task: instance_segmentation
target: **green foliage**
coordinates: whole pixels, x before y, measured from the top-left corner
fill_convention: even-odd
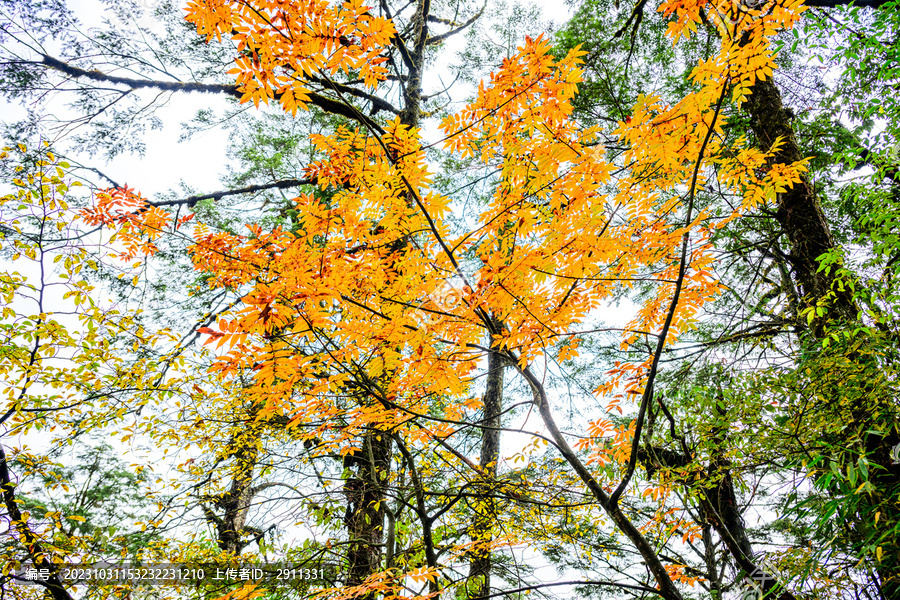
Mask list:
[[[55,464],[45,464],[37,456],[20,454],[12,462],[11,467],[24,476],[17,489],[22,510],[32,514],[31,526],[45,528],[53,534],[52,543],[54,548],[72,559],[88,561],[116,558],[123,561],[137,558],[159,535],[151,531],[143,531],[135,527],[135,522],[147,519],[150,507],[147,491],[148,482],[145,475],[136,473],[117,456],[115,450],[107,444],[101,443],[93,446],[79,446],[61,456]],[[58,528],[52,527],[55,519],[62,525]]]

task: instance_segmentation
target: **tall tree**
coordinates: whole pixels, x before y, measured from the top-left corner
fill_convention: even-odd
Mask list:
[[[750,134],[760,148],[767,150],[778,144],[771,165],[792,164],[810,152],[813,174],[801,176],[801,183],[778,195],[777,211],[762,210],[757,216],[760,227],[748,227],[746,221],[724,230],[724,246],[735,256],[727,271],[722,269],[723,279],[734,283],[736,295],[721,299],[715,312],[728,318],[720,324],[713,319],[707,340],[700,346],[723,357],[735,356],[735,365],[747,364],[737,356],[757,356],[757,367],[768,362],[773,373],[807,373],[827,381],[832,376],[823,374],[838,368],[846,382],[862,381],[873,367],[873,358],[890,373],[894,369],[884,350],[851,354],[825,350],[830,357],[823,362],[808,360],[839,339],[842,325],[856,329],[875,324],[882,331],[868,339],[878,349],[885,333],[880,309],[868,309],[874,293],[886,307],[882,285],[860,276],[861,270],[850,277],[841,249],[831,232],[843,208],[834,201],[850,190],[832,183],[833,196],[824,193],[823,181],[834,180],[833,172],[875,156],[866,147],[866,143],[883,144],[894,129],[896,110],[882,111],[886,136],[863,143],[843,126],[826,120],[798,117],[812,106],[868,106],[867,93],[860,88],[845,96],[848,85],[842,85],[837,95],[806,93],[801,106],[787,107],[778,84],[770,74],[753,84],[743,113],[735,113],[730,127]],[[890,560],[885,558],[895,536],[889,509],[879,510],[895,487],[888,450],[895,445],[897,405],[880,399],[892,396],[875,383],[840,389],[812,385],[793,378],[767,389],[752,386],[760,395],[752,402],[726,390],[731,386],[744,387],[738,380],[722,378],[711,386],[705,375],[687,377],[700,359],[694,355],[685,365],[673,371],[672,383],[677,385],[678,393],[668,395],[694,404],[712,396],[715,420],[707,425],[697,424],[698,416],[689,407],[681,414],[683,434],[676,435],[677,423],[666,407],[657,415],[671,421],[671,437],[664,435],[658,445],[649,440],[642,455],[650,472],[657,475],[660,468],[681,470],[693,463],[701,476],[718,482],[707,507],[703,507],[705,491],[700,491],[700,521],[726,527],[723,537],[739,565],[742,557],[753,557],[753,549],[740,518],[728,517],[739,504],[730,467],[719,477],[712,475],[734,461],[725,457],[737,450],[717,433],[711,438],[719,449],[712,449],[709,467],[698,466],[692,459],[706,443],[691,440],[690,430],[722,431],[722,424],[736,418],[746,419],[762,439],[768,439],[774,429],[780,454],[765,447],[755,448],[756,464],[763,460],[797,476],[811,473],[822,491],[832,479],[820,469],[808,470],[802,465],[827,463],[836,446],[857,447],[837,462],[852,465],[876,463],[878,492],[860,496],[849,492],[845,478],[828,492],[835,498],[824,506],[843,505],[840,519],[850,519],[869,545],[857,542],[853,554],[882,574],[874,586],[893,596]],[[621,72],[621,63],[651,72],[673,56],[653,45],[665,26],[639,3],[606,20],[593,3],[585,3],[566,35],[570,43],[587,40],[591,48],[623,48],[607,58],[600,55],[590,71],[597,85],[582,101],[583,113],[597,115],[599,106],[610,112],[617,98],[630,93],[628,83],[609,76]],[[760,18],[771,6],[744,6],[738,14],[717,10],[701,14],[708,34],[735,38],[742,44],[750,43],[753,38],[736,36],[743,21]],[[878,12],[863,20],[876,25],[864,35],[856,28],[846,46],[874,44],[890,60],[892,43],[874,40],[892,30],[891,19]],[[822,11],[805,23],[804,31],[812,36],[818,29],[830,37],[847,31],[840,19],[851,16],[859,25],[862,12],[855,10],[846,12]],[[811,51],[796,34],[790,52],[783,39],[781,62],[788,62],[791,86],[802,86],[809,78],[796,64],[798,54]],[[791,416],[755,417],[746,410],[766,398]],[[843,435],[821,429],[824,422],[845,423],[849,421],[869,428],[868,434],[856,429]],[[835,68],[856,60],[856,50],[836,51]],[[879,247],[880,239],[862,231],[855,241],[865,248]],[[877,535],[863,524],[877,514],[887,520]],[[694,477],[683,481],[688,489],[696,489],[701,480]],[[851,568],[843,567],[844,581],[852,588]],[[881,186],[891,170],[879,172],[876,190]],[[709,511],[724,499],[727,510],[720,508],[721,516]],[[680,440],[681,450],[676,453],[664,446],[668,444]],[[855,80],[855,67],[845,72],[848,82]],[[819,524],[830,522],[829,513],[820,513]],[[805,350],[798,356],[790,347],[793,342]],[[808,569],[800,559],[792,565],[794,569]],[[834,407],[844,405],[849,413],[832,412]],[[745,562],[742,567],[750,575],[756,568]],[[842,138],[835,149],[828,149],[828,142]],[[831,38],[818,48],[835,47]],[[885,81],[884,73],[866,82]],[[828,220],[825,207],[837,208]],[[821,543],[829,546],[835,538],[827,536]],[[795,367],[784,370],[785,359]],[[800,491],[790,486],[793,499]],[[592,14],[591,28],[583,27]],[[655,79],[671,86],[671,79]],[[868,118],[878,111],[865,109]],[[848,240],[845,232],[839,232],[839,239]],[[791,550],[809,554],[807,548]],[[804,404],[793,401],[799,394]],[[800,457],[792,462],[793,451]],[[822,81],[819,89],[828,90]]]

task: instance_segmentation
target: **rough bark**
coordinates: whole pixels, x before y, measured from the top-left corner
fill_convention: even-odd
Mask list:
[[[362,584],[368,576],[381,570],[384,541],[386,512],[385,491],[391,468],[392,440],[387,432],[373,430],[364,436],[362,450],[347,458],[344,466],[355,472],[345,483],[344,491],[348,501],[346,524],[349,535],[347,585],[353,586]],[[375,598],[375,593],[359,596],[365,599]]]
[[[827,311],[817,321],[812,333],[819,339],[824,335],[824,322],[834,320],[850,323],[858,321],[858,310],[849,289],[834,285],[836,280],[832,272],[818,271],[817,258],[836,247],[814,188],[805,175],[800,182],[779,196],[779,204],[776,216],[791,244],[790,260],[805,304],[811,306],[824,302]],[[752,128],[763,150],[769,150],[776,139],[781,138],[782,143],[773,159],[773,163],[788,164],[802,159],[791,123],[792,115],[783,105],[780,91],[771,77],[754,85],[747,103]],[[866,426],[872,408],[865,402],[852,407],[848,416],[864,433],[861,441],[850,440],[848,450],[853,456],[848,457],[849,462],[855,463],[858,456],[864,455],[877,466],[870,479],[878,492],[863,497],[893,513],[888,522],[900,522],[900,509],[888,502],[881,502],[882,496],[890,490],[900,490],[900,467],[891,463],[889,448],[900,440],[896,435],[886,437],[871,430],[878,430],[877,423]],[[876,569],[882,582],[882,592],[885,598],[900,599],[900,560],[893,556],[878,562]],[[835,440],[835,445],[844,445],[847,440]],[[866,523],[857,523],[863,530],[870,526]],[[853,360],[864,360],[858,354]]]
[[[722,582],[716,556],[716,547],[711,534],[711,527],[708,523],[704,523],[702,527],[702,540],[704,552],[704,559],[706,570],[706,578],[709,583],[709,587],[710,595],[712,600],[722,600]]]
[[[835,319],[850,321],[856,319],[857,310],[850,291],[833,286],[836,279],[832,271],[820,271],[817,259],[836,247],[815,190],[805,173],[800,182],[779,196],[776,217],[790,242],[790,259],[804,302],[809,306],[825,298],[833,290],[834,295],[829,304],[827,313],[819,322]],[[752,88],[746,106],[751,118],[751,128],[756,136],[763,151],[769,151],[776,140],[780,138],[781,143],[772,160],[772,164],[792,164],[802,159],[791,122],[793,116],[783,105],[780,91],[771,77],[757,82]]]
[[[234,449],[232,456],[235,460],[229,491],[215,499],[212,503],[223,514],[219,516],[214,508],[206,504],[201,504],[206,520],[215,528],[217,544],[219,548],[236,556],[240,554],[246,546],[261,539],[262,534],[259,529],[247,526],[247,517],[256,489],[253,485],[254,474],[259,457],[259,449],[256,444],[258,434],[250,434],[251,439]],[[240,444],[241,440],[232,440],[236,444]]]

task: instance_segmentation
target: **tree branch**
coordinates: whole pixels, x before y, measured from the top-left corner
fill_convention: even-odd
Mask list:
[[[509,356],[518,371],[526,380],[531,388],[542,419],[555,442],[561,454],[588,488],[604,510],[637,549],[660,588],[659,595],[670,600],[681,600],[682,596],[664,567],[654,549],[643,535],[622,511],[620,506],[611,502],[609,496],[571,448],[556,423],[551,411],[544,387],[527,366],[523,368],[515,357]]]
[[[682,237],[682,244],[679,261],[679,269],[674,288],[672,299],[664,323],[657,340],[657,346],[653,355],[636,422],[630,455],[625,474],[619,484],[610,497],[610,502],[615,506],[635,471],[642,427],[646,412],[653,395],[654,384],[659,364],[678,305],[688,265],[689,254],[690,231],[685,231]],[[729,86],[723,85],[722,90],[696,160],[692,176],[685,219],[685,228],[689,228],[693,218],[693,211],[699,173],[708,144],[711,138]]]
[[[431,45],[438,44],[469,27],[478,19],[481,17],[487,4],[487,0],[485,0],[480,10],[472,17],[463,23],[458,25],[454,23],[455,28],[448,31],[442,34],[428,38],[426,44]],[[426,20],[429,21],[437,20],[430,17],[430,14]],[[444,22],[447,20],[438,20],[438,22]]]
[[[121,77],[109,74],[96,70],[85,70],[47,55],[43,55],[41,64],[75,78],[86,79],[95,81],[125,85],[132,89],[156,89],[165,91],[180,92],[220,93],[239,99],[243,98],[243,94],[237,86],[224,84],[209,84],[194,82],[170,82],[146,79],[141,79]],[[357,111],[350,108],[343,103],[310,91],[308,95],[310,103],[327,112],[352,119],[383,133],[382,127]],[[278,99],[281,95],[276,94],[274,99]]]
[[[125,85],[132,89],[157,89],[166,91],[216,93],[228,94],[239,99],[243,96],[236,86],[223,84],[207,84],[196,82],[169,82],[147,79],[127,78],[104,73],[98,70],[85,70],[47,55],[43,55],[41,64],[75,78],[87,79],[95,81]]]
[[[286,179],[267,184],[259,184],[228,190],[224,190],[201,195],[190,196],[184,199],[179,200],[152,202],[148,202],[149,205],[157,207],[170,206],[178,206],[185,205],[189,207],[194,207],[200,201],[209,199],[218,200],[224,197],[273,189],[283,189],[308,185],[314,185],[317,179]]]
[[[353,87],[337,83],[331,80],[327,80],[312,76],[307,76],[308,80],[319,84],[325,87],[368,101],[372,104],[372,115],[379,110],[385,110],[394,114],[398,115],[402,112],[392,104],[383,99]]]

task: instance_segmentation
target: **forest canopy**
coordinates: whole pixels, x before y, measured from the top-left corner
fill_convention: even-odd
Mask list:
[[[900,599],[900,11],[895,0],[635,0],[571,0],[564,22],[548,22],[540,6],[501,0],[189,0],[103,0],[0,0],[0,90],[6,103],[0,171],[0,589],[9,598],[291,598],[389,600],[524,598]],[[170,189],[156,194],[125,183],[117,157],[145,155],[160,128],[178,128],[192,158],[180,183],[149,159],[141,167]],[[196,188],[189,175],[208,178],[209,131],[228,135],[219,189]],[[209,99],[194,115],[168,109],[182,96]]]

